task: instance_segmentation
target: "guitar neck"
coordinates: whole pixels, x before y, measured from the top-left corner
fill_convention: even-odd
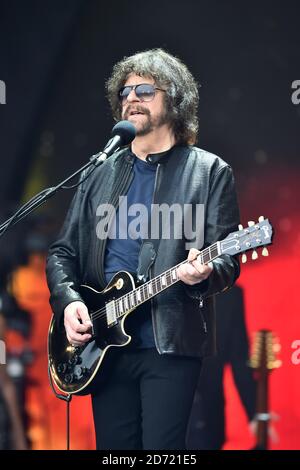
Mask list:
[[[230,233],[225,239],[217,242],[204,249],[198,254],[197,258],[202,264],[206,264],[217,258],[222,254],[236,255],[257,247],[262,247],[271,243],[272,235],[272,228],[268,220],[261,217],[259,223],[248,222],[248,227],[244,229],[241,226],[238,231]],[[169,269],[130,292],[107,304],[108,314],[113,321],[129,312],[179,281],[177,273],[178,267],[189,260],[185,260]],[[267,250],[261,254],[267,257]],[[257,252],[252,253],[256,255],[253,259],[257,259]]]
[[[275,347],[274,342],[274,338],[272,332],[268,330],[259,330],[256,334],[252,357],[249,362],[256,371],[256,420],[257,424],[256,431],[256,444],[255,449],[263,450],[267,450],[269,445],[268,438],[268,431],[270,419],[269,404],[269,376],[272,369],[281,365],[275,360],[274,351]]]
[[[184,261],[176,265],[150,280],[128,293],[116,299],[114,307],[116,316],[119,318],[140,305],[149,300],[161,292],[179,281],[177,270],[179,266],[187,262],[185,259]],[[197,258],[202,264],[206,264],[220,256],[220,243],[217,242],[200,252]]]
[[[259,373],[259,376],[257,384],[257,404],[256,408],[257,414],[256,413],[257,419],[257,442],[256,444],[257,448],[267,450],[268,448],[268,435],[269,415],[268,392],[268,384],[269,372],[267,368],[262,368]]]

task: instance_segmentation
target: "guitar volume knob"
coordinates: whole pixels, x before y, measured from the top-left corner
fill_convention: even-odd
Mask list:
[[[67,384],[71,384],[73,382],[74,378],[74,374],[70,373],[69,373],[67,374],[66,374],[64,379]]]
[[[57,367],[58,374],[59,373],[65,373],[68,367],[69,366],[65,363],[59,363]]]
[[[69,365],[74,366],[81,363],[82,361],[81,357],[79,355],[75,354],[69,359],[69,362],[68,360]]]
[[[83,377],[88,372],[88,368],[87,368],[83,366],[76,366],[74,371],[75,373],[76,378],[79,379]]]

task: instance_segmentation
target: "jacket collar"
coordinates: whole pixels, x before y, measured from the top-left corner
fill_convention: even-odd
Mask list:
[[[147,155],[146,161],[153,164],[161,163],[166,164],[170,159],[171,155],[173,155],[172,159],[178,155],[178,154],[183,155],[187,157],[192,147],[188,145],[177,144],[168,150],[163,152],[152,154]],[[117,153],[116,158],[114,164],[121,159],[126,161],[128,164],[133,165],[136,157],[136,155],[132,152],[130,147],[125,147]]]
[[[166,151],[158,153],[150,154],[147,155],[146,160],[149,163],[153,164],[162,163],[166,163],[171,154],[172,154],[174,147],[171,148]]]
[[[176,145],[172,147],[172,148],[162,152],[150,154],[147,155],[145,160],[149,163],[153,164],[162,163],[166,163],[173,152],[178,146]],[[137,156],[132,152],[130,147],[128,147],[125,155],[125,159],[130,163],[133,164],[134,160]]]

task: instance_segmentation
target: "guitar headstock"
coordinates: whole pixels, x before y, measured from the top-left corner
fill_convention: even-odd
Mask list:
[[[235,232],[230,233],[225,239],[220,242],[221,253],[224,253],[232,255],[243,253],[242,260],[243,263],[247,261],[245,251],[253,250],[252,257],[253,261],[259,257],[256,248],[263,247],[262,254],[264,256],[268,256],[268,252],[266,245],[272,244],[273,229],[268,219],[264,219],[261,215],[257,223],[250,221],[248,223],[248,227],[245,228],[241,225],[239,225],[239,230]]]
[[[249,365],[254,369],[259,370],[267,370],[269,371],[280,367],[283,362],[276,357],[281,348],[279,341],[270,330],[258,330],[255,334],[252,353],[249,361]]]

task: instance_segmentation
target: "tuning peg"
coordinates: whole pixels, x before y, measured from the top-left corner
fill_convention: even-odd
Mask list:
[[[250,367],[256,369],[254,368],[258,368],[259,364],[256,356],[251,358],[247,361],[247,362]]]
[[[250,227],[255,225],[255,222],[253,221],[248,221],[248,226]]]
[[[252,260],[256,260],[258,258],[258,254],[256,250],[253,250],[252,255]]]
[[[246,263],[247,261],[247,255],[244,253],[242,256],[242,263]]]
[[[262,251],[262,256],[266,256],[265,257],[269,255],[269,254],[268,250],[265,246]]]
[[[243,230],[243,226],[244,225],[240,224],[239,223],[238,228],[240,231]]]
[[[265,216],[260,216],[258,219],[259,222],[261,222],[265,220],[264,217]]]
[[[274,352],[277,353],[281,350],[281,347],[280,342],[279,344],[278,342],[274,344],[273,347]]]

